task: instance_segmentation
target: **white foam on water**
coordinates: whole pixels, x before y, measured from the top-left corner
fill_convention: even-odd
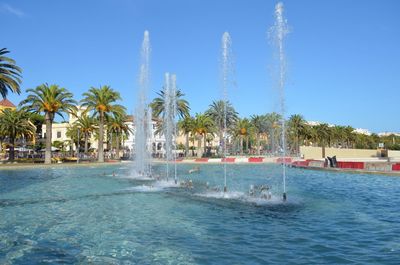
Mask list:
[[[156,187],[164,188],[181,187],[180,183],[175,184],[175,181],[173,180],[159,180],[155,182],[152,184]]]
[[[242,198],[242,201],[255,204],[258,205],[266,205],[282,203],[282,199],[281,197],[273,196],[269,199],[264,198],[260,197],[256,197],[247,195]]]
[[[125,189],[131,191],[146,192],[158,192],[163,190],[165,188],[159,187],[158,187],[151,185],[142,185],[133,187]]]
[[[237,191],[230,191],[226,192],[220,191],[209,191],[205,193],[200,193],[194,194],[197,196],[209,198],[224,199],[237,199],[235,200],[242,198],[245,194],[245,193]]]

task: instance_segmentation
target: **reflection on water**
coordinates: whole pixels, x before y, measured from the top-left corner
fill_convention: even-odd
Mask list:
[[[275,165],[230,165],[228,193],[223,193],[223,168],[219,165],[202,165],[198,174],[187,174],[192,165],[179,164],[178,169],[180,184],[151,179],[141,180],[130,178],[130,167],[115,165],[104,167],[58,167],[51,169],[42,168],[27,170],[0,170],[0,264],[72,263],[113,264],[232,264],[300,263],[335,264],[339,263],[378,264],[395,264],[400,262],[399,218],[400,209],[399,178],[369,175],[346,174],[288,169],[288,186],[289,200],[285,204],[281,200],[281,180],[280,167]],[[271,187],[272,199],[266,199],[250,196],[248,192],[251,185],[257,186],[264,185]],[[162,178],[166,166],[161,164],[153,168],[154,175]]]

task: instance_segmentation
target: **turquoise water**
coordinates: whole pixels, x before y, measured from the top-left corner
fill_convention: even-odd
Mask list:
[[[194,189],[176,188],[161,188],[154,183],[152,188],[146,188],[150,181],[128,179],[130,169],[128,163],[108,166],[86,167],[63,167],[9,170],[0,170],[0,264],[295,264],[400,264],[400,178],[386,176],[305,171],[300,169],[288,169],[288,203],[280,203],[281,190],[280,167],[275,165],[233,165],[228,167],[228,187],[232,192],[231,199],[218,197],[218,193],[208,193],[205,187],[206,180],[212,186],[224,184],[221,165],[201,165],[200,173],[188,175],[189,165],[178,165],[178,177],[193,180]],[[274,196],[271,201],[255,201],[247,198],[245,194],[250,184],[265,184],[271,185]],[[164,165],[155,165],[156,174],[162,174]]]

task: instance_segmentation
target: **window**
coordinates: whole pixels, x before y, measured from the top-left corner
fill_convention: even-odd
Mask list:
[[[57,138],[61,138],[61,132],[59,131],[57,131]]]

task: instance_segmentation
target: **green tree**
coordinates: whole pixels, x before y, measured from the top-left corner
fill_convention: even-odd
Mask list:
[[[269,133],[268,132],[269,143],[271,150],[271,152],[275,153],[277,151],[277,147],[276,143],[279,143],[279,134],[280,136],[279,130],[281,126],[281,115],[275,112],[265,114],[265,118],[267,122],[267,126]]]
[[[152,109],[152,113],[154,117],[165,119],[166,110],[165,109],[166,101],[165,97],[166,95],[164,90],[162,90],[156,94],[160,97],[158,97],[154,98],[150,105]],[[177,113],[180,118],[184,118],[190,115],[189,114],[190,109],[188,101],[182,98],[186,95],[181,92],[181,90],[177,89],[176,92],[176,107]]]
[[[102,86],[99,88],[92,87],[88,92],[83,93],[84,98],[81,101],[82,107],[86,107],[85,113],[88,112],[93,111],[93,115],[97,117],[99,122],[99,126],[98,135],[99,135],[98,142],[98,162],[104,162],[104,128],[105,120],[107,116],[113,113],[122,113],[125,111],[124,107],[114,103],[118,100],[121,100],[120,94],[109,86]]]
[[[268,125],[265,116],[261,115],[252,115],[251,118],[250,122],[256,137],[256,142],[257,154],[260,155],[260,140],[262,135],[267,133],[268,131]]]
[[[231,103],[227,100],[226,105],[224,100],[219,100],[217,101],[213,101],[209,108],[205,113],[205,115],[209,116],[213,121],[218,131],[218,136],[220,140],[221,143],[225,144],[223,141],[223,137],[224,129],[228,130],[230,128],[237,122],[238,118],[238,114],[235,110]],[[225,112],[225,107],[226,109],[226,115]]]
[[[194,130],[194,118],[190,116],[187,116],[178,122],[178,127],[181,132],[184,133],[185,137],[185,156],[188,156],[189,154],[189,136]]]
[[[15,93],[20,94],[21,75],[22,69],[16,65],[14,60],[5,55],[10,52],[6,48],[2,48],[0,51],[0,93],[5,99],[9,91]]]
[[[73,94],[68,91],[67,89],[59,87],[58,85],[53,85],[43,84],[33,89],[26,89],[29,94],[25,100],[21,101],[20,105],[25,109],[32,112],[37,113],[44,113],[45,120],[46,126],[46,140],[45,163],[50,165],[51,161],[51,155],[52,133],[52,126],[56,113],[62,117],[64,112],[71,113],[76,111],[76,106],[77,102],[73,98]]]
[[[233,133],[235,137],[239,139],[240,153],[243,155],[245,147],[244,140],[246,140],[246,149],[248,152],[249,148],[249,139],[251,132],[251,125],[250,121],[246,118],[244,118],[238,120],[233,129]]]
[[[84,139],[84,150],[85,154],[88,153],[88,145],[89,139],[94,131],[98,129],[98,125],[96,119],[86,114],[82,114],[84,115],[79,116],[75,123],[80,130],[80,131],[83,135]]]
[[[22,110],[8,109],[4,109],[0,114],[0,134],[9,138],[10,147],[10,151],[9,160],[12,161],[15,159],[15,152],[16,140],[20,137],[28,137],[33,138],[35,134],[36,128],[33,124],[29,119],[30,115],[26,111]]]
[[[296,153],[299,154],[300,150],[300,139],[304,137],[305,131],[305,122],[304,117],[298,114],[295,114],[290,117],[288,121],[288,128],[289,134],[293,140],[294,144],[294,148]]]
[[[133,132],[126,123],[127,118],[128,117],[124,114],[120,115],[115,115],[109,118],[107,125],[108,131],[113,134],[115,135],[116,151],[116,159],[120,159],[119,152],[120,154],[120,143],[121,139],[125,136],[129,136],[129,134]]]
[[[202,156],[201,143],[201,142],[203,138],[204,148],[204,154],[206,151],[206,140],[207,134],[212,133],[214,132],[215,128],[215,126],[211,118],[205,114],[197,113],[195,116],[193,128],[194,131],[198,141],[197,156],[200,157]]]
[[[316,131],[317,138],[321,147],[322,147],[322,157],[325,158],[325,149],[330,140],[330,136],[331,132],[329,125],[325,123],[320,124],[315,126],[314,127]]]

